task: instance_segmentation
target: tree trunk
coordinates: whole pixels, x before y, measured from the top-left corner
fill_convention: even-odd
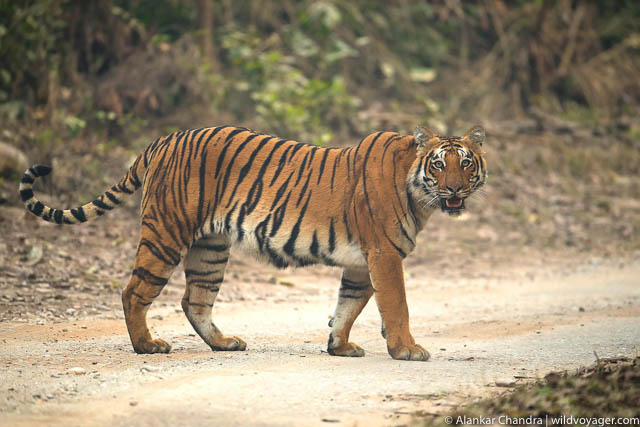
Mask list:
[[[214,24],[213,7],[213,2],[210,0],[198,0],[197,2],[199,26],[201,30],[201,47],[203,56],[211,65],[213,71],[217,71],[217,58],[213,42],[213,28]]]

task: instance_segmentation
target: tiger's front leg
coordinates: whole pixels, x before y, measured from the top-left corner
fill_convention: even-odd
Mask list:
[[[388,353],[395,359],[419,361],[427,361],[430,356],[429,352],[416,343],[410,332],[409,323],[409,316],[405,291],[402,258],[398,255],[373,250],[368,257],[369,270],[375,291],[375,298],[383,323],[386,337]]]

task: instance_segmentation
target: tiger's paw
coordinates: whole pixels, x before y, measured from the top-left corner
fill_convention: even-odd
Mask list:
[[[246,342],[239,338],[235,336],[228,337],[222,337],[216,338],[210,346],[214,351],[244,351],[246,348]]]
[[[393,359],[400,360],[421,361],[425,361],[429,360],[430,356],[429,352],[421,346],[417,344],[413,344],[406,346],[402,345],[398,345],[397,347],[388,349],[389,353]]]
[[[333,356],[352,357],[363,357],[365,354],[364,350],[356,344],[349,342],[337,347],[332,348],[328,346],[328,353]]]
[[[171,345],[165,341],[161,339],[155,339],[153,340],[143,341],[139,341],[134,347],[134,351],[139,354],[167,353],[171,352]]]
[[[349,342],[344,342],[339,338],[335,338],[330,334],[327,350],[328,353],[333,356],[350,357],[363,357],[365,354],[364,350],[356,344]]]

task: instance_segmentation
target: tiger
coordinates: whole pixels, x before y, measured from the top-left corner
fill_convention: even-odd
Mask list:
[[[280,267],[322,264],[343,268],[336,308],[331,317],[327,353],[333,356],[363,357],[364,349],[348,340],[353,323],[373,295],[382,318],[382,333],[391,357],[398,360],[427,361],[431,354],[414,340],[410,330],[402,260],[415,248],[417,235],[437,208],[454,216],[465,210],[465,201],[486,182],[487,175],[483,147],[485,132],[481,126],[474,126],[463,136],[443,136],[419,125],[411,136],[381,131],[368,135],[354,146],[342,148],[321,147],[260,133],[243,127],[221,126],[179,131],[155,140],[140,154],[120,181],[94,200],[79,207],[63,210],[47,206],[36,198],[32,188],[35,180],[51,173],[51,167],[36,164],[27,170],[20,181],[19,194],[29,212],[55,224],[76,224],[90,221],[118,207],[139,188],[143,187],[140,211],[141,229],[130,280],[121,293],[124,316],[133,349],[136,353],[168,353],[172,348],[164,339],[151,337],[145,316],[155,298],[161,293],[175,267],[182,261],[187,285],[180,304],[189,322],[205,343],[214,351],[244,351],[247,343],[238,337],[224,335],[212,321],[212,309],[222,283],[231,245]]]

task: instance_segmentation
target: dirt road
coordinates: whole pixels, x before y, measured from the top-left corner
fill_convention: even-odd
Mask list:
[[[364,359],[333,358],[324,353],[329,328],[325,326],[335,301],[338,271],[319,269],[313,280],[300,277],[293,289],[280,285],[272,298],[217,303],[215,319],[223,331],[243,337],[248,343],[248,351],[237,353],[213,352],[196,336],[179,309],[179,286],[174,284],[149,313],[153,333],[173,343],[173,352],[167,355],[135,355],[131,349],[122,319],[101,319],[95,316],[68,323],[41,324],[8,322],[0,323],[2,383],[0,390],[0,425],[319,425],[329,423],[344,425],[386,425],[409,421],[412,411],[442,412],[458,402],[503,391],[496,383],[513,382],[515,377],[536,377],[551,370],[568,369],[594,361],[594,350],[600,357],[637,354],[640,342],[640,259],[621,264],[615,262],[585,263],[569,274],[556,273],[532,279],[518,276],[515,266],[509,279],[467,279],[424,282],[414,270],[407,283],[414,336],[433,353],[431,362],[396,362],[389,357],[379,331],[379,317],[374,303],[368,305],[354,327],[351,339],[367,350]]]

